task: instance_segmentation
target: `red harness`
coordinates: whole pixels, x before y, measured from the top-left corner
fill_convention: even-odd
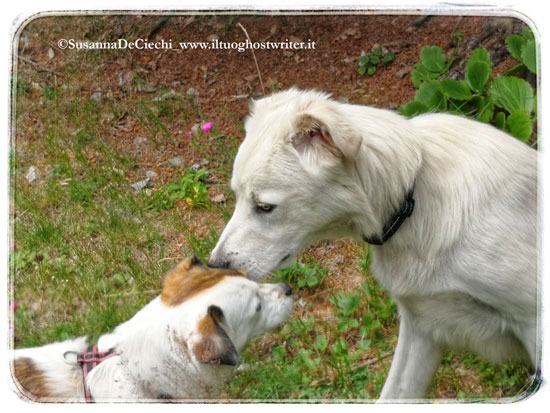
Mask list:
[[[96,344],[92,346],[88,347],[86,351],[79,353],[77,357],[77,361],[81,366],[83,374],[83,383],[86,401],[88,403],[93,403],[94,401],[92,397],[89,389],[87,385],[87,377],[91,370],[95,367],[100,363],[116,355],[116,354],[112,349],[102,352],[97,352],[98,348]]]

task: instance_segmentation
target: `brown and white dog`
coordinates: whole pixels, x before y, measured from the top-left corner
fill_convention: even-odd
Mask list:
[[[98,351],[113,350],[114,354],[91,370],[83,384],[83,373],[76,356],[86,351],[88,345],[86,337],[51,344],[41,347],[15,350],[13,369],[16,385],[22,395],[35,401],[85,401],[85,384],[95,401],[140,401],[166,398],[191,400],[217,398],[224,383],[230,376],[242,350],[249,340],[283,323],[292,312],[293,304],[290,287],[285,284],[259,284],[247,278],[244,273],[238,271],[207,268],[195,259],[188,258],[165,276],[162,293],[143,308],[131,319],[117,327],[113,332],[99,337]]]

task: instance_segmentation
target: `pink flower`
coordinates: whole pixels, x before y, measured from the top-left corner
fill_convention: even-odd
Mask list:
[[[202,126],[202,130],[205,132],[210,131],[208,130],[212,129],[213,124],[212,122],[208,122],[206,123]]]
[[[191,132],[193,131],[188,131],[187,134],[190,138],[191,137],[193,133]]]
[[[15,312],[19,307],[18,301],[16,300],[14,300],[12,304],[10,306],[10,310],[14,311]]]

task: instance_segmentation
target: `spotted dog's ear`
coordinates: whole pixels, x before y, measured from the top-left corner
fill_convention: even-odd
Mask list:
[[[222,310],[217,306],[212,305],[208,308],[207,315],[200,320],[196,330],[190,347],[193,354],[199,362],[215,365],[236,365],[238,361],[238,353],[230,339],[221,325],[223,314]]]
[[[197,255],[195,253],[191,259],[191,267],[195,266],[199,266],[203,268],[207,268],[205,266]]]

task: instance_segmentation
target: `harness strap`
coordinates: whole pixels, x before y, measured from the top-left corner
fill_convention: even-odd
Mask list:
[[[83,383],[86,401],[88,403],[95,403],[92,397],[88,386],[87,385],[87,377],[91,370],[99,364],[104,361],[116,355],[116,354],[112,349],[102,352],[98,352],[97,344],[88,347],[86,351],[79,353],[77,357],[77,361],[81,366],[83,374]]]

